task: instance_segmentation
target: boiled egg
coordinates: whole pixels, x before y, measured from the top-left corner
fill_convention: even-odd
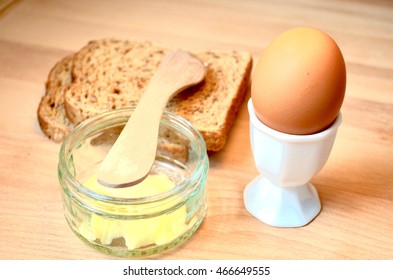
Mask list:
[[[251,96],[256,115],[261,122],[272,129],[285,133],[299,135],[312,134],[322,131],[331,125],[338,115],[344,99],[346,84],[346,69],[343,56],[336,42],[326,33],[318,29],[306,27],[298,27],[286,31],[273,40],[263,52],[257,63],[252,76],[251,91]]]

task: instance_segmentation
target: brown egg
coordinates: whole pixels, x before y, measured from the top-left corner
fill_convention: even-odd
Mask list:
[[[258,119],[269,127],[281,132],[300,135],[317,133],[327,128],[336,118],[343,102],[346,84],[346,72],[345,63],[341,51],[333,39],[325,33],[317,29],[300,27],[288,30],[280,35],[269,44],[258,61],[252,77],[251,94],[253,105]]]

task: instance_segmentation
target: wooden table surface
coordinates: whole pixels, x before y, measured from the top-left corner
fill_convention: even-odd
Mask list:
[[[79,49],[90,40],[106,37],[127,39],[148,40],[169,46],[193,49],[232,49],[250,51],[255,62],[269,42],[280,33],[294,26],[314,26],[322,29],[335,38],[345,57],[347,68],[347,91],[342,109],[343,119],[333,150],[326,165],[312,180],[319,192],[323,208],[319,216],[309,225],[299,228],[273,228],[253,218],[244,208],[242,196],[245,186],[258,174],[255,168],[249,142],[248,114],[245,101],[223,151],[210,155],[210,169],[207,182],[208,212],[202,226],[188,242],[173,251],[152,258],[169,259],[393,259],[393,1],[318,1],[306,0],[286,1],[238,0],[138,1],[81,1],[21,0],[16,2],[0,1],[0,226],[0,259],[109,259],[114,258],[94,250],[83,243],[71,232],[64,218],[59,184],[57,178],[57,167],[59,146],[42,135],[37,122],[36,111],[49,70],[60,58]]]

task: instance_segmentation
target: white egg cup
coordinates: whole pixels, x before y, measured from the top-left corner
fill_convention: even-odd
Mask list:
[[[244,201],[246,209],[256,218],[269,225],[277,227],[300,227],[309,223],[320,213],[321,205],[317,190],[310,182],[311,178],[319,172],[325,164],[329,156],[335,140],[337,130],[342,121],[341,112],[332,125],[326,129],[318,133],[307,135],[295,135],[282,133],[266,126],[256,116],[251,98],[248,103],[248,107],[250,118],[250,139],[255,162],[260,175],[248,184],[244,191]]]

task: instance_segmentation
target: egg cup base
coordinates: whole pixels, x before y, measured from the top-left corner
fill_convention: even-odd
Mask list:
[[[310,182],[302,185],[289,187],[283,187],[276,184],[270,180],[260,175],[248,184],[245,189],[243,195],[245,207],[254,217],[268,225],[276,227],[301,227],[306,225],[312,221],[321,211],[321,205],[317,191],[315,187]]]

